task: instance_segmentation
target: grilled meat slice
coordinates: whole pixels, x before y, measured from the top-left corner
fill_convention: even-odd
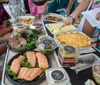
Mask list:
[[[22,37],[18,38],[18,39],[21,45],[24,45],[28,42],[23,38]]]
[[[24,77],[30,69],[31,68],[22,67],[22,69],[21,67],[18,75],[18,79],[24,79]]]
[[[20,55],[19,57],[13,60],[10,68],[13,73],[18,74],[18,73],[20,69],[20,65],[23,60],[24,60],[24,56],[22,56]]]
[[[34,52],[26,52],[26,54],[29,64],[30,62],[31,67],[35,67],[36,61],[36,56]]]
[[[36,55],[38,62],[40,68],[48,68],[49,67],[48,62],[46,57],[43,53],[39,52],[37,52]]]
[[[42,69],[40,68],[31,68],[27,73],[24,78],[25,80],[30,81],[31,81],[37,77],[42,73]]]
[[[9,45],[13,48],[17,48],[21,46],[18,40],[14,38],[11,38],[9,41]]]

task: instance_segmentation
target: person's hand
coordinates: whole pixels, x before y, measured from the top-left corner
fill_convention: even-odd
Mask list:
[[[69,15],[70,11],[69,9],[66,9],[65,12],[67,16]]]
[[[100,20],[100,11],[98,14],[97,12],[96,19],[99,20]]]
[[[64,22],[64,25],[71,25],[73,21],[73,19],[71,17],[67,17]]]

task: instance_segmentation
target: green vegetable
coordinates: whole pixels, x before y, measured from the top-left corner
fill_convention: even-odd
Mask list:
[[[25,52],[23,55],[25,58],[24,60],[27,60],[27,57]]]
[[[38,31],[36,30],[30,30],[34,33],[38,33]]]
[[[38,61],[36,59],[36,63],[35,67],[38,68],[39,66]]]
[[[3,24],[10,24],[10,21],[9,20],[5,20],[4,22],[3,20]]]
[[[30,33],[27,37],[26,42],[27,40],[27,44],[20,46],[22,47],[15,48],[18,50],[22,50],[29,49],[35,46],[37,38],[33,38],[33,35],[31,34]],[[18,35],[15,37],[20,37]]]
[[[15,35],[14,38],[18,39],[18,38],[22,37],[21,33],[19,33]]]
[[[24,67],[30,68],[31,67],[29,62],[27,61],[23,61],[22,63],[21,61],[21,66]]]
[[[10,70],[10,66],[7,66],[6,68],[8,75],[12,77],[13,80],[17,80],[18,78],[17,77],[18,75],[14,73]]]
[[[48,68],[42,68],[42,70],[44,73],[47,69]]]
[[[12,80],[13,79],[14,80],[18,80],[18,77],[17,76],[13,76]]]
[[[21,50],[30,49],[32,45],[29,43],[25,44],[27,45],[23,45],[20,47],[16,48],[17,50]]]

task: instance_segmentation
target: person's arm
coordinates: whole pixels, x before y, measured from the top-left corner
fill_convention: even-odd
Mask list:
[[[0,56],[6,52],[7,48],[7,42],[4,42],[0,44],[0,49],[3,49],[1,50],[0,51]]]
[[[99,20],[100,20],[100,11],[98,14],[97,12],[96,19]]]
[[[68,16],[73,5],[76,0],[69,0],[69,3],[67,9],[66,8],[65,12]]]
[[[1,37],[10,32],[12,32],[12,28],[10,27],[6,27],[8,28],[2,28],[0,31],[0,37]]]
[[[91,0],[82,0],[82,1],[76,9],[70,16],[71,16],[75,19],[77,16],[78,18],[78,15],[84,11],[85,9],[86,11],[86,9],[89,5]]]
[[[47,11],[48,4],[47,3],[43,6],[46,7],[44,9],[44,13],[43,14],[45,15]]]
[[[82,2],[78,6],[76,9],[72,14],[70,14],[70,16],[66,18],[66,20],[65,20],[65,25],[67,25],[67,24],[72,24],[73,19],[75,19],[76,17],[78,17],[79,14],[82,13],[84,10],[86,10],[86,9],[90,3],[91,0],[82,0]],[[71,16],[71,17],[70,17]]]

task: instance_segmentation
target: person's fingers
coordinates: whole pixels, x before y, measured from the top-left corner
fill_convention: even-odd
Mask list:
[[[72,18],[69,17],[68,16],[64,22],[64,25],[71,25],[72,23]]]
[[[65,10],[66,15],[68,16],[69,14],[69,10]]]

